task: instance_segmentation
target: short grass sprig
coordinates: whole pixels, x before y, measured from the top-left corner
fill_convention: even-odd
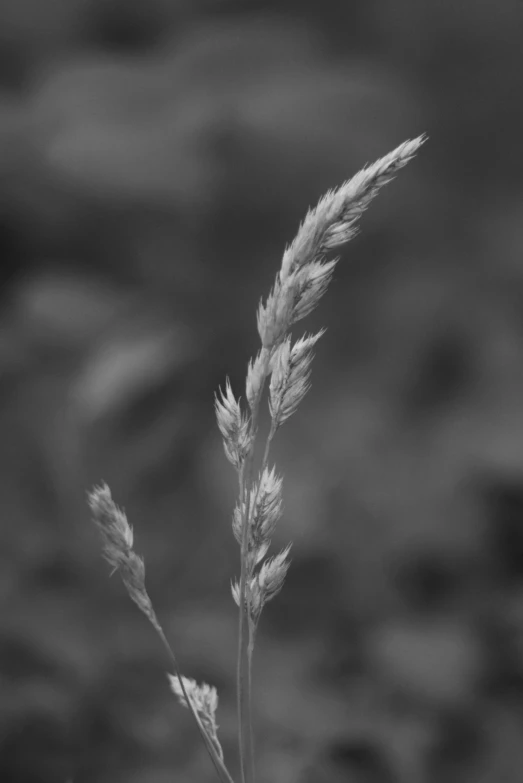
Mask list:
[[[240,578],[231,585],[233,598],[239,609],[237,673],[238,740],[242,783],[255,783],[254,747],[252,721],[252,663],[255,640],[262,610],[282,589],[289,566],[290,544],[274,556],[267,557],[272,538],[283,511],[283,479],[269,463],[271,445],[277,431],[297,409],[309,389],[314,347],[324,332],[304,336],[293,342],[290,332],[291,327],[315,309],[331,281],[338,259],[327,260],[326,256],[349,241],[358,232],[357,222],[374,197],[415,154],[427,137],[421,136],[403,144],[321,198],[316,207],[308,212],[294,240],[285,250],[281,265],[267,299],[259,304],[256,321],[262,347],[248,363],[245,390],[247,405],[235,396],[229,381],[215,397],[215,412],[226,456],[238,474],[239,494],[232,520],[233,533],[240,546]],[[129,595],[149,619],[165,646],[174,668],[175,676],[169,675],[171,687],[183,705],[190,709],[222,783],[233,783],[225,764],[217,733],[216,715],[218,697],[215,689],[182,676],[173,652],[157,619],[146,591],[143,561],[134,553],[132,531],[123,512],[115,506],[106,485],[94,489],[89,498],[94,520],[102,535],[104,555],[115,571],[119,569]],[[270,422],[257,477],[254,476],[254,460],[257,443],[260,408],[267,380]]]
[[[234,783],[223,761],[223,753],[217,737],[217,730],[214,716],[217,705],[216,690],[205,684],[198,686],[193,681],[182,676],[176,657],[157,617],[145,587],[145,569],[142,559],[133,552],[133,532],[124,512],[116,506],[107,485],[103,484],[94,488],[88,495],[88,501],[92,514],[93,521],[100,531],[104,557],[113,568],[113,572],[119,569],[125,587],[130,597],[147,617],[160,638],[174,669],[175,676],[169,675],[171,686],[183,705],[188,706],[196,722],[200,734],[222,783]]]

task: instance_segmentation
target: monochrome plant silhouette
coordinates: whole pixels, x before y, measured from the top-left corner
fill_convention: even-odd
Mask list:
[[[329,254],[348,242],[357,232],[359,219],[374,197],[415,154],[427,137],[423,135],[406,142],[321,198],[316,207],[308,212],[291,244],[285,250],[281,265],[267,299],[259,304],[257,318],[261,347],[248,363],[245,387],[246,404],[235,395],[228,379],[215,398],[215,412],[226,456],[235,469],[238,479],[238,500],[232,516],[232,530],[240,548],[240,579],[232,582],[232,596],[238,607],[237,700],[239,750],[241,783],[255,783],[255,764],[251,709],[253,651],[262,610],[282,589],[289,566],[290,544],[274,556],[267,557],[273,534],[283,511],[283,478],[269,462],[271,445],[277,431],[296,410],[310,387],[310,375],[314,349],[323,332],[304,336],[294,342],[290,334],[293,325],[305,317],[316,307],[331,281],[338,259],[328,259]],[[218,696],[215,688],[182,676],[176,657],[163,631],[146,590],[144,563],[133,550],[133,532],[124,513],[115,505],[107,485],[103,484],[90,491],[89,502],[94,522],[101,532],[104,556],[114,570],[119,570],[128,594],[153,625],[170,658],[174,673],[168,675],[171,688],[181,704],[190,710],[220,780],[224,783],[233,783],[218,737],[216,715]],[[270,425],[261,454],[261,462],[256,477],[254,466],[260,409],[267,381]]]

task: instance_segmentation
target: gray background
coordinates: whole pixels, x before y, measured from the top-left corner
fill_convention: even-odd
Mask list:
[[[274,543],[295,542],[286,590],[264,612],[255,664],[255,713],[260,783],[412,783],[520,781],[523,762],[522,661],[523,605],[523,216],[522,3],[511,0],[398,0],[239,2],[220,0],[4,0],[0,4],[0,779],[8,783],[207,783],[214,775],[194,727],[167,689],[164,655],[152,631],[103,563],[84,497],[92,483],[106,480],[135,528],[137,550],[145,556],[150,593],[187,675],[219,687],[221,737],[232,771],[237,772],[234,709],[235,614],[228,583],[238,572],[238,551],[229,526],[237,485],[213,419],[213,394],[228,373],[240,394],[248,359],[258,349],[255,312],[305,211],[321,194],[406,139],[425,131],[431,137],[414,162],[374,201],[337,269],[333,286],[304,329],[327,327],[313,366],[313,390],[279,435],[273,454],[285,478],[285,513]]]

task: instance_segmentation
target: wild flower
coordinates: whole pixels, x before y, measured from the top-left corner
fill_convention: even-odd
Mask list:
[[[262,346],[248,363],[245,387],[247,407],[235,396],[229,380],[215,398],[215,412],[226,455],[238,474],[239,496],[232,517],[232,531],[240,547],[240,577],[231,584],[232,596],[239,610],[237,681],[238,740],[242,783],[255,783],[254,749],[251,714],[252,661],[256,635],[263,607],[282,590],[290,564],[290,544],[274,556],[267,557],[272,538],[283,511],[283,480],[274,467],[268,467],[271,444],[277,431],[297,409],[309,389],[313,351],[324,330],[293,340],[289,330],[316,307],[331,281],[338,259],[326,259],[327,255],[349,241],[358,232],[357,222],[374,197],[416,153],[426,136],[405,142],[337,188],[324,195],[314,209],[309,210],[292,243],[285,250],[281,265],[267,299],[258,305],[257,326]],[[190,709],[222,783],[232,783],[217,735],[216,712],[219,701],[215,688],[181,676],[175,656],[158,621],[145,588],[144,562],[133,551],[133,533],[125,515],[113,502],[108,486],[94,487],[89,497],[93,518],[102,535],[103,554],[115,571],[119,570],[128,593],[152,623],[168,653],[176,676],[168,675],[172,689],[182,705]],[[260,406],[267,380],[270,421],[258,475],[254,476],[254,453],[257,442]]]

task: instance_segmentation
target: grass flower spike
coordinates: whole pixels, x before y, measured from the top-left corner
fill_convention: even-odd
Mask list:
[[[192,705],[200,721],[208,735],[211,739],[221,760],[223,761],[223,751],[217,735],[216,711],[218,706],[218,696],[215,688],[204,683],[199,686],[194,679],[182,677],[181,681],[176,677],[168,674],[168,679],[173,693],[177,696],[180,703],[186,708],[190,709]],[[182,690],[182,682],[184,687]]]
[[[249,432],[249,422],[242,412],[239,403],[234,397],[228,378],[227,380],[225,393],[220,390],[220,398],[216,394],[215,403],[215,408],[218,425],[223,438],[225,453],[229,461],[239,470],[250,445]]]
[[[305,336],[299,340],[291,348],[291,341],[288,336],[275,351],[272,364],[272,372],[270,384],[269,408],[275,429],[279,426],[294,413],[309,389],[310,366],[313,358],[313,347],[325,331],[321,330],[318,334],[309,337]]]
[[[285,549],[275,556],[265,561],[260,569],[257,578],[261,598],[262,606],[273,598],[279,593],[283,586],[286,574],[290,565],[288,558],[291,546],[289,544]]]
[[[326,253],[336,249],[347,243],[357,232],[357,222],[382,187],[391,181],[398,171],[408,163],[426,140],[427,136],[423,135],[401,144],[392,151],[369,166],[365,167],[353,177],[336,189],[330,191],[322,197],[316,207],[309,211],[301,225],[295,238],[284,254],[280,274],[282,281],[286,280],[306,265],[314,263],[321,263]]]
[[[238,608],[237,703],[239,752],[241,783],[255,783],[255,759],[251,711],[253,651],[262,609],[282,590],[289,567],[290,544],[274,556],[267,557],[273,536],[283,511],[283,479],[269,463],[271,444],[279,428],[297,409],[310,388],[310,375],[314,349],[324,330],[293,340],[290,334],[291,327],[315,309],[328,287],[339,259],[326,257],[350,240],[357,232],[359,219],[377,193],[410,161],[425,140],[425,135],[403,143],[373,164],[365,167],[351,179],[322,197],[315,208],[309,210],[294,239],[284,252],[282,262],[267,299],[258,305],[257,326],[262,346],[248,363],[245,384],[246,404],[235,397],[229,380],[215,398],[215,413],[226,456],[238,475],[238,499],[232,515],[232,531],[240,547],[240,577],[231,583],[232,597]],[[124,513],[113,503],[108,486],[102,485],[91,492],[89,499],[94,521],[101,533],[103,554],[114,570],[119,570],[129,595],[149,619],[166,649],[175,673],[168,676],[171,687],[181,704],[190,710],[221,782],[234,783],[226,767],[217,732],[216,714],[218,698],[215,688],[182,676],[175,656],[158,621],[145,588],[144,562],[133,551],[133,532]],[[267,381],[270,423],[263,447],[258,472],[254,470],[255,451],[257,447],[260,407]]]
[[[133,552],[133,532],[124,512],[116,506],[112,499],[109,487],[104,484],[99,487],[95,487],[89,495],[89,503],[93,516],[93,520],[101,533],[103,556],[113,568],[113,573],[118,570],[121,574],[123,582],[130,597],[146,615],[151,620],[155,617],[150,600],[145,588],[145,570],[143,560]]]

